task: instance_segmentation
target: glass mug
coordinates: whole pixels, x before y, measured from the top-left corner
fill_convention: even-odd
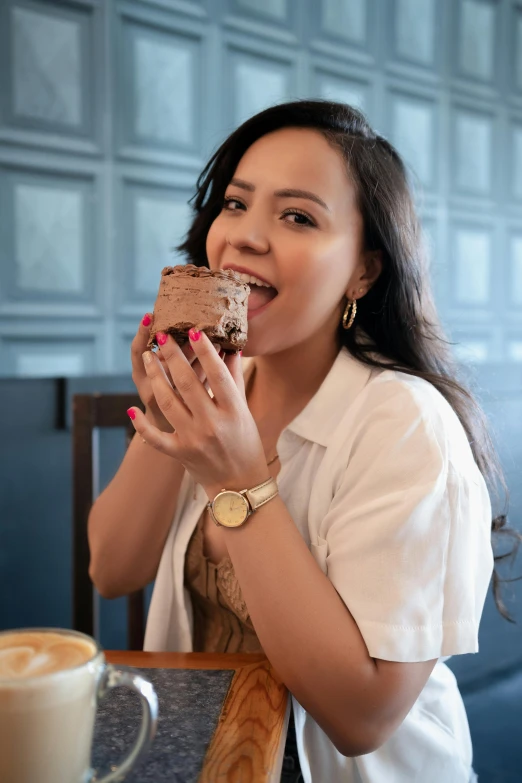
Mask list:
[[[149,746],[154,736],[157,724],[158,702],[152,684],[136,673],[119,670],[106,663],[103,651],[94,639],[79,632],[61,629],[44,628],[0,631],[0,782],[6,783],[77,783],[121,781]],[[142,706],[142,723],[136,742],[128,755],[118,767],[101,779],[94,776],[90,763],[91,747],[97,704],[110,689],[124,686],[138,693]]]

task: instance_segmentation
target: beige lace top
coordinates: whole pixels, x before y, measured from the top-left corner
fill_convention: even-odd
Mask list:
[[[191,597],[194,619],[193,648],[194,652],[224,652],[228,653],[247,652],[263,652],[254,629],[229,557],[225,557],[216,565],[204,555],[203,539],[203,513],[199,520],[188,545],[185,562],[184,580]]]

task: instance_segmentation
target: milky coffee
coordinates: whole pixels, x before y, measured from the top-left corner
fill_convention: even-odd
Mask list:
[[[95,712],[97,683],[103,666],[103,655],[88,637],[65,631],[41,631],[4,632],[0,634],[0,782],[5,783],[82,783],[89,778],[91,746]]]

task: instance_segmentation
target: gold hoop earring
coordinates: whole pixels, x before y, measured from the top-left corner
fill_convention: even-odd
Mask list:
[[[342,325],[345,330],[347,330],[351,328],[354,322],[357,310],[357,300],[355,299],[353,300],[348,300],[343,316],[342,321]]]

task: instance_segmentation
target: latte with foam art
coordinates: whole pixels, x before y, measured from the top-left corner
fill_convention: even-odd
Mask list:
[[[103,656],[93,639],[73,631],[53,629],[25,629],[0,632],[0,783],[86,783],[90,766],[90,751],[95,714],[97,682],[104,664]]]
[[[85,783],[96,780],[100,783],[121,780],[151,742],[155,732],[158,707],[157,698],[151,684],[137,673],[119,670],[106,664],[104,654],[94,639],[77,631],[53,628],[33,629],[0,630],[0,783]],[[104,777],[95,776],[91,766],[91,751],[97,703],[109,690],[121,686],[132,690],[141,696],[142,726],[135,743],[125,758]]]
[[[67,669],[72,669],[89,661],[96,653],[96,647],[87,640],[79,637],[50,632],[14,632],[0,637],[0,679],[24,679],[43,676]]]

